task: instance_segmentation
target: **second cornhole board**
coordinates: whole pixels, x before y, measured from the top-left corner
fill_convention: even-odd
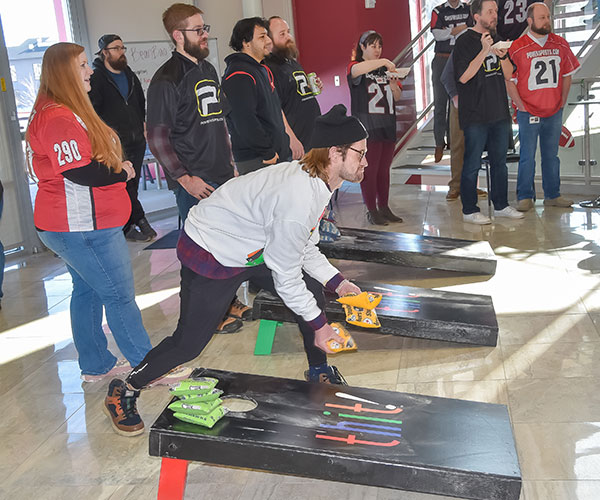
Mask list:
[[[493,275],[496,270],[496,257],[488,241],[476,241],[411,234],[348,228],[339,228],[342,236],[337,241],[318,244],[321,252],[329,258],[362,261],[422,268],[426,268]]]
[[[367,330],[375,334],[386,334],[434,340],[439,340],[478,345],[495,346],[497,342],[498,325],[492,300],[490,296],[452,292],[369,282],[355,282],[363,290],[381,293],[383,297],[376,310],[382,328]],[[254,298],[253,317],[261,320],[254,354],[270,354],[276,327],[278,322],[294,322],[294,316],[280,298],[263,290]],[[326,292],[326,304],[325,311],[329,321],[344,322],[345,316],[342,306],[336,301],[337,295]]]

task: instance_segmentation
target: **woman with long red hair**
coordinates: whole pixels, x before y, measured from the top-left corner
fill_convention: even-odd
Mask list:
[[[134,176],[133,164],[122,160],[121,144],[117,135],[96,114],[88,97],[91,71],[83,47],[72,43],[57,43],[46,50],[43,59],[39,90],[26,133],[29,167],[38,179],[38,191],[35,203],[34,220],[41,242],[64,260],[74,283],[70,307],[72,332],[83,380],[91,381],[129,371],[142,360],[151,347],[135,298],[133,275],[129,253],[122,230],[130,215],[131,208],[125,182]],[[108,350],[106,337],[102,327],[103,309],[116,342],[126,360],[121,362]]]

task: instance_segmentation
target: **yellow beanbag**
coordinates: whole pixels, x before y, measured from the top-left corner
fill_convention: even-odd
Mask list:
[[[371,310],[375,308],[380,302],[382,298],[382,294],[377,293],[365,291],[359,294],[348,294],[344,296],[337,299],[338,302],[342,304],[364,309]]]
[[[370,310],[368,309],[364,309],[347,305],[343,305],[346,316],[346,321],[350,324],[361,327],[368,328],[379,328],[381,325],[378,319],[375,309]]]

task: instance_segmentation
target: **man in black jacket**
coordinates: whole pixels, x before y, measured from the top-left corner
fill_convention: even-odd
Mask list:
[[[157,235],[146,219],[144,210],[138,198],[138,189],[141,170],[146,148],[146,142],[144,134],[145,108],[145,97],[139,80],[127,64],[125,53],[126,49],[120,37],[114,34],[104,34],[98,41],[99,51],[93,63],[94,72],[90,79],[91,90],[89,96],[93,106],[100,117],[117,132],[122,144],[126,160],[132,161],[136,176],[127,182],[127,191],[131,200],[132,210],[130,217],[123,230],[127,239],[134,241],[149,241]]]
[[[287,22],[279,16],[272,16],[269,20],[269,36],[273,42],[271,53],[265,58],[265,63],[273,73],[275,86],[280,99],[283,112],[288,123],[287,130],[294,159],[299,159],[310,149],[309,142],[316,118],[322,114],[316,98],[322,87],[320,79],[316,78],[316,85],[320,88],[316,92],[312,87],[304,70],[298,61],[298,51]]]
[[[280,162],[290,160],[289,138],[285,130],[280,101],[276,90],[272,73],[266,66],[260,63],[270,51],[271,43],[267,33],[268,24],[265,19],[258,17],[239,20],[234,27],[230,41],[230,47],[236,51],[225,59],[227,66],[223,77],[222,88],[232,109],[227,116],[227,122],[231,136],[233,153],[239,173],[244,174]]]

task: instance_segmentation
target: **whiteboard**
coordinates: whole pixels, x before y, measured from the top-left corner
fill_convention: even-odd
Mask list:
[[[154,74],[159,68],[163,64],[171,57],[174,46],[171,41],[163,40],[156,41],[129,41],[124,43],[127,47],[127,56],[128,64],[138,77],[140,81],[145,94]],[[218,76],[220,75],[217,40],[216,38],[209,38],[208,43],[210,52],[207,59],[215,67]]]

